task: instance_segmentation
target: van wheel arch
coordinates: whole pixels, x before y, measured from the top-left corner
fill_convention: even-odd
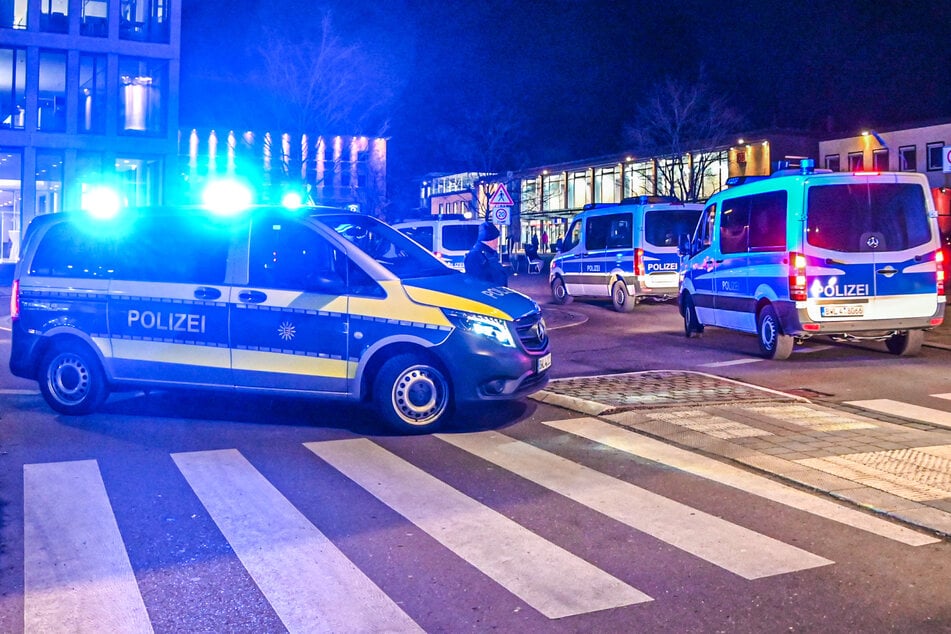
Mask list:
[[[85,415],[94,412],[108,396],[110,389],[106,372],[97,352],[86,342],[79,337],[59,336],[48,341],[39,357],[37,369],[37,379],[42,395],[50,407],[61,414],[70,415]]]

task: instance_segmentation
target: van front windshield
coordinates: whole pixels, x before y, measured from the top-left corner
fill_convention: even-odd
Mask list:
[[[931,238],[931,227],[922,187],[911,183],[851,183],[844,184],[813,186],[808,191],[806,229],[808,243],[813,246],[842,252],[899,251],[926,244]]]
[[[446,266],[428,251],[424,249],[395,229],[369,216],[352,215],[318,214],[313,219],[329,227],[355,246],[378,262],[399,278],[404,279],[458,274],[458,272]]]

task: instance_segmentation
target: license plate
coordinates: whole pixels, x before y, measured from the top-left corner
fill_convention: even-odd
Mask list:
[[[820,313],[822,317],[860,317],[864,315],[864,305],[829,305],[820,307]]]
[[[552,359],[552,354],[548,353],[538,359],[537,364],[537,372],[541,373],[551,367]]]

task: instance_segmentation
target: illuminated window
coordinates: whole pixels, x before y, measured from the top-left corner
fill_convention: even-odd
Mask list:
[[[621,184],[620,169],[617,165],[609,168],[596,168],[594,171],[594,190],[595,203],[611,203],[620,202]]]
[[[117,158],[115,162],[115,171],[119,182],[120,194],[123,204],[131,207],[155,205],[161,204],[163,162],[161,158],[154,157]]]
[[[899,161],[899,171],[917,171],[917,157],[916,146],[911,145],[909,146],[901,146],[898,151]]]
[[[44,32],[61,33],[68,33],[68,0],[44,0],[40,4],[41,11],[40,18],[40,30]]]
[[[40,54],[38,99],[37,104],[37,129],[48,132],[62,132],[66,130],[66,52],[43,50]]]
[[[119,101],[119,132],[124,133],[140,133],[150,136],[160,136],[164,134],[166,125],[165,108],[167,77],[167,62],[160,60],[154,60],[130,58],[120,58],[119,71],[120,78]]]
[[[864,169],[864,157],[863,152],[849,152],[848,157],[849,171],[860,171]]]
[[[927,171],[942,171],[943,167],[943,152],[944,142],[929,142],[926,146]]]
[[[16,261],[18,255],[21,230],[19,213],[22,197],[22,156],[19,149],[0,147],[0,261]]]
[[[561,210],[565,208],[565,197],[564,176],[562,173],[543,175],[544,186],[543,210]]]
[[[108,0],[84,0],[82,3],[82,11],[80,23],[80,33],[84,35],[98,37],[106,37],[108,34]]]
[[[26,66],[26,49],[0,48],[0,128],[13,129],[24,129]]]
[[[79,122],[78,128],[81,132],[101,134],[105,132],[106,90],[106,56],[95,54],[80,54],[79,81],[79,106],[78,110]]]
[[[19,29],[27,29],[27,10],[28,0],[6,0],[0,3],[0,27]]]
[[[144,41],[159,43],[168,43],[169,39],[168,26],[168,10],[169,0],[120,0],[120,20],[119,35],[120,39]]]
[[[825,168],[835,172],[841,171],[841,162],[839,154],[835,154],[831,155],[827,155],[825,158]]]
[[[37,215],[61,211],[63,207],[62,201],[63,187],[63,156],[62,152],[38,151],[36,155],[35,184],[36,188],[35,211]]]
[[[590,201],[588,197],[588,185],[586,176],[586,172],[575,172],[567,174],[567,202],[568,208],[576,209],[580,209]]]
[[[887,171],[889,168],[889,152],[887,148],[879,148],[873,150],[873,165],[872,169],[878,171]]]

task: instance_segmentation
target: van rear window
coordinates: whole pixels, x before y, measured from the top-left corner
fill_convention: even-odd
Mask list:
[[[701,210],[654,210],[645,212],[644,227],[646,243],[656,246],[676,246],[680,235],[693,233],[697,225]]]
[[[806,228],[808,243],[816,247],[845,252],[882,251],[898,251],[926,244],[931,238],[931,227],[922,186],[910,183],[852,183],[814,186],[808,189]]]

